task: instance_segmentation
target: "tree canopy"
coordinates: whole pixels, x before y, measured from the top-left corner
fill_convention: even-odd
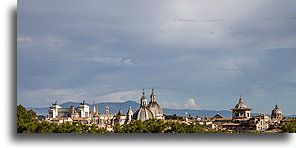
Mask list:
[[[117,133],[201,133],[224,132],[226,131],[218,130],[209,130],[205,129],[203,125],[195,124],[191,123],[191,124],[186,123],[172,122],[168,121],[166,122],[162,120],[158,119],[150,119],[145,121],[137,120],[132,120],[129,124],[121,125],[116,125],[114,128],[114,132]]]
[[[296,133],[296,120],[294,117],[294,119],[286,123],[281,124],[280,129],[282,133]]]
[[[104,129],[100,129],[97,125],[87,125],[83,124],[80,122],[67,123],[61,124],[59,125],[55,123],[51,123],[47,121],[38,121],[36,113],[32,110],[26,110],[22,105],[18,105],[17,108],[17,133],[105,133],[109,132]]]

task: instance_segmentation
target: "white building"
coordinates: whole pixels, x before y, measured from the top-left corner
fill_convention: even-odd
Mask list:
[[[48,117],[50,121],[51,120],[55,118],[66,118],[68,117],[73,119],[74,118],[89,118],[89,107],[86,103],[85,105],[85,99],[81,104],[81,105],[76,108],[72,106],[69,108],[63,108],[57,104],[57,100],[55,103],[54,102],[48,111],[49,115]]]

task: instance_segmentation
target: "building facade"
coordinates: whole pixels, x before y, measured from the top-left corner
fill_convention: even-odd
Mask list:
[[[87,118],[89,117],[89,106],[85,104],[85,99],[81,104],[81,105],[76,108],[72,106],[69,108],[63,108],[57,104],[57,100],[55,103],[54,102],[48,111],[49,115],[48,117],[49,119],[58,118],[66,117],[75,118],[81,117],[84,118],[84,117]]]
[[[238,105],[237,103],[235,107],[231,109],[232,111],[232,118],[235,119],[246,118],[250,118],[251,116],[251,110],[253,109],[248,108],[243,102],[243,100],[241,96],[240,97]]]

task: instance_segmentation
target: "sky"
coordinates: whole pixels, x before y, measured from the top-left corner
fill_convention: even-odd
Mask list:
[[[144,88],[148,99],[153,86],[157,95],[157,101],[163,107],[168,108],[189,109],[228,110],[234,107],[241,95],[245,104],[255,112],[270,114],[276,103],[285,115],[295,114],[296,81],[295,18],[296,4],[291,0],[258,0],[254,1],[232,0],[219,1],[215,0],[178,0],[174,1],[158,0],[143,1],[129,0],[124,1],[106,0],[89,0],[85,1],[71,0],[53,0],[49,1],[31,0],[18,1],[17,12],[17,103],[30,107],[46,107],[56,100],[60,103],[85,100],[89,103],[110,102],[121,102],[130,100],[139,102]]]

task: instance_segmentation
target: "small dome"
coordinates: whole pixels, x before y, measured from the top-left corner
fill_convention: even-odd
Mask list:
[[[159,116],[158,115],[162,116],[163,114],[162,108],[160,106],[157,102],[151,102],[151,100],[148,106],[149,109],[155,113],[155,116]]]
[[[133,115],[133,119],[138,120],[145,120],[154,118],[152,111],[148,108],[144,106],[141,106],[138,110],[137,109]]]
[[[274,109],[272,112],[272,114],[282,114],[282,111],[279,109]]]
[[[282,111],[278,108],[277,104],[274,109],[272,111],[272,115],[278,114],[282,114]]]
[[[125,116],[122,112],[122,111],[121,107],[117,115],[120,116]]]
[[[243,103],[239,103],[234,107],[237,108],[247,108],[247,106]]]
[[[238,105],[237,103],[235,107],[237,109],[241,109],[248,108],[243,102],[241,97],[240,97]]]
[[[126,114],[129,115],[133,115],[133,113],[131,107],[132,106],[130,106]]]

